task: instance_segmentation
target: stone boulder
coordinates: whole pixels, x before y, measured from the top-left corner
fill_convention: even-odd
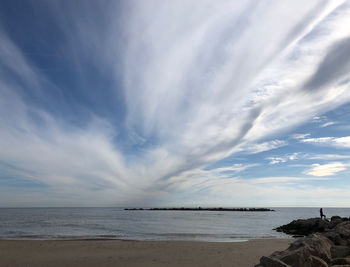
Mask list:
[[[341,218],[340,216],[332,216],[331,219],[329,226],[330,229],[332,229],[339,224],[343,222],[349,221],[349,219],[345,217]]]
[[[349,240],[350,238],[350,221],[347,221],[343,222],[339,224],[333,229],[336,233],[340,234],[341,237]]]
[[[320,234],[312,234],[312,235],[298,239],[289,246],[289,248],[284,251],[278,252],[273,253],[269,258],[283,263],[293,267],[301,267],[328,266],[332,259],[331,256],[331,252],[332,242],[327,238]],[[269,265],[269,261],[261,259],[258,266],[267,267],[276,266],[274,265]]]
[[[279,232],[283,232],[287,234],[296,235],[303,235],[303,236],[318,232],[323,232],[327,229],[329,228],[330,222],[326,220],[323,220],[319,218],[312,218],[308,219],[301,219],[295,220],[288,224],[275,228],[275,230]]]
[[[289,249],[277,254],[273,254],[271,255],[277,258],[278,258],[283,262],[293,267],[301,266],[310,267],[312,266],[312,260],[310,251],[305,247],[299,247],[301,248],[293,249],[294,250]]]
[[[308,235],[301,238],[296,239],[286,250],[274,252],[268,257],[262,257],[259,264],[255,266],[262,267],[327,267],[346,266],[350,267],[350,220],[337,216],[333,216],[330,222],[321,220],[320,218],[315,218],[304,220],[296,220],[286,225],[279,227],[276,230],[291,234],[297,234]]]
[[[345,257],[350,255],[350,247],[346,246],[332,246],[331,249],[331,254],[332,258],[340,258]]]
[[[332,216],[331,218],[331,222],[338,219],[342,219],[341,218],[340,216]]]
[[[346,264],[350,265],[350,258],[346,257],[347,258],[337,258],[332,260],[332,265],[348,265]]]
[[[340,234],[334,231],[327,231],[322,234],[334,243],[334,245],[339,245],[343,246],[347,245],[348,241],[347,240],[342,238]]]
[[[310,255],[318,257],[322,259],[327,263],[331,262],[332,255],[331,254],[332,243],[329,239],[324,236],[320,234],[312,234],[312,235],[302,238],[298,239],[290,245],[290,246],[287,250],[293,251],[298,249],[301,248],[305,248],[310,254]]]
[[[312,260],[312,267],[328,267],[328,264],[323,260],[322,259],[315,256],[311,256]]]
[[[257,267],[262,267],[266,266],[275,267],[290,267],[290,266],[276,258],[271,257],[267,257],[263,256],[260,260],[260,264],[254,266]]]
[[[342,223],[344,221],[340,218],[332,220],[331,221],[329,224],[329,228],[331,229],[335,228],[338,224]]]

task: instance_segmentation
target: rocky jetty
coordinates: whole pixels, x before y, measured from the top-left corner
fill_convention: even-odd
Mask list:
[[[308,235],[314,233],[321,232],[321,233],[327,230],[327,229],[331,229],[335,227],[338,223],[345,221],[348,221],[348,218],[342,218],[338,216],[333,216],[332,218],[331,216],[331,221],[326,220],[322,220],[319,218],[301,219],[295,220],[288,224],[273,229],[279,232],[283,232],[287,234],[298,236],[303,236]]]
[[[202,207],[194,208],[188,208],[182,207],[180,208],[150,208],[146,209],[142,208],[126,208],[123,210],[142,210],[161,211],[240,211],[257,212],[264,211],[262,212],[270,211],[274,211],[274,210],[266,208],[221,208],[223,207],[215,208],[200,208]]]
[[[276,228],[275,230],[294,235],[301,235],[305,236],[295,240],[286,250],[275,252],[269,256],[264,256],[260,259],[260,263],[254,267],[320,267],[337,266],[350,267],[350,219],[337,216],[333,216],[330,221],[318,218],[314,218],[303,220],[296,220],[286,225]]]

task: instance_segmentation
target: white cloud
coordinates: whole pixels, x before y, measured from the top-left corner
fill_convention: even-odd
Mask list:
[[[334,160],[349,159],[350,157],[350,155],[336,154],[310,154],[306,157],[309,159],[316,160]]]
[[[275,149],[288,145],[288,144],[286,141],[282,140],[270,140],[272,141],[267,141],[262,143],[258,143],[250,145],[245,145],[240,149],[246,153],[251,154],[255,154]]]
[[[341,148],[350,148],[350,136],[347,136],[343,137],[328,137],[312,138],[308,138],[300,140],[301,142],[306,143],[314,144],[319,145],[323,145],[336,147]]]
[[[328,118],[325,116],[315,116],[312,118],[312,122],[315,123],[322,123],[326,122]]]
[[[235,165],[225,167],[221,167],[213,169],[203,171],[203,173],[211,174],[215,173],[230,172],[240,172],[246,170],[246,169],[254,167],[260,165],[258,164],[233,164]]]
[[[318,164],[313,164],[311,168],[305,172],[306,174],[314,176],[332,176],[338,173],[347,169],[348,165],[340,162],[331,162],[333,163],[322,164],[324,165]]]
[[[23,177],[48,185],[58,195],[52,194],[55,200],[63,195],[70,196],[72,201],[90,199],[95,195],[102,202],[146,202],[163,195],[162,187],[174,183],[173,179],[180,179],[183,185],[191,184],[186,175],[236,152],[257,153],[277,148],[288,144],[276,137],[315,116],[350,101],[349,84],[342,82],[349,67],[344,63],[326,82],[314,83],[325,60],[334,55],[334,48],[343,47],[350,34],[350,6],[342,1],[330,1],[250,2],[225,1],[219,4],[213,1],[131,1],[123,6],[123,15],[119,17],[121,7],[114,1],[102,12],[81,13],[67,12],[64,21],[61,15],[70,5],[52,4],[52,16],[66,37],[61,44],[68,56],[70,69],[76,70],[79,81],[84,81],[88,73],[82,73],[82,65],[90,61],[96,71],[110,74],[111,86],[123,91],[125,103],[116,101],[115,105],[125,106],[125,132],[137,143],[146,144],[144,149],[130,156],[120,148],[114,138],[120,131],[107,119],[91,113],[92,120],[82,126],[74,125],[23,99],[21,92],[30,87],[39,90],[33,93],[45,99],[46,85],[51,80],[30,62],[4,32],[0,34],[0,48],[1,70],[10,75],[0,77],[0,145],[0,160],[23,171]],[[201,183],[218,191],[226,191],[225,184],[244,188],[247,184],[233,182],[235,178],[219,181],[213,178],[215,172],[239,172],[248,166],[234,166],[213,171],[198,172],[207,179]],[[100,14],[108,26],[88,16]],[[81,82],[82,89],[89,90],[88,84]],[[343,139],[338,142],[343,145],[349,142]],[[32,118],[33,114],[40,119],[40,123]],[[79,5],[88,6],[82,1]]]
[[[297,206],[346,206],[350,203],[347,196],[349,192],[350,188],[346,187],[339,188],[320,186],[320,182],[325,181],[330,181],[333,179],[326,177],[266,177],[250,179],[245,179],[237,177],[221,177],[213,177],[210,179],[197,177],[193,179],[175,178],[172,179],[174,183],[168,188],[173,196],[170,200],[172,205],[183,205],[184,203],[178,195],[187,195],[191,196],[189,202],[185,202],[191,205],[202,205],[213,206],[217,205],[226,206]]]
[[[306,134],[293,134],[292,137],[294,139],[303,139],[311,135],[308,133],[304,133]]]
[[[274,164],[285,163],[289,161],[300,160],[323,160],[327,161],[332,160],[336,160],[349,159],[350,155],[342,154],[326,154],[328,153],[320,154],[308,153],[298,152],[294,152],[296,153],[282,155],[280,156],[267,157],[266,159],[270,161],[269,165],[270,164],[272,165]]]
[[[320,124],[320,128],[323,128],[337,124],[339,122],[330,121],[328,122],[326,122],[321,125]]]
[[[289,182],[314,181],[320,181],[329,180],[329,178],[319,178],[301,177],[265,177],[261,178],[251,179],[251,182],[256,183],[280,183]]]
[[[229,178],[231,179],[237,177],[238,173],[239,173],[253,167],[259,166],[259,164],[235,164],[231,166],[229,166],[210,169],[195,169],[188,171],[184,172],[181,174],[172,178],[170,178],[170,183],[174,183],[174,181],[178,182],[184,180],[189,180],[196,179],[194,180],[203,179],[204,179],[212,180],[224,178],[224,179]]]
[[[322,116],[314,116],[311,121],[313,123],[322,124],[318,126],[321,128],[323,128],[337,124],[339,122],[333,121],[329,121],[329,120],[326,115],[325,117],[324,115]],[[303,136],[300,137],[304,138]],[[297,137],[296,139],[298,139]]]
[[[279,157],[268,157],[265,159],[270,160],[270,163],[268,164],[274,165],[272,164],[284,163],[288,161],[292,161],[296,160],[300,158],[301,153],[295,152],[297,153],[294,153],[286,155]]]

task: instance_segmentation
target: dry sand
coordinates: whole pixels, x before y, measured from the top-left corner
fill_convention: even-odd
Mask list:
[[[258,263],[261,256],[268,255],[277,250],[284,250],[291,243],[291,239],[259,239],[246,242],[221,243],[207,242],[165,241],[121,241],[93,240],[86,241],[82,240],[76,241],[26,241],[0,240],[0,266],[24,267],[81,266],[87,267],[92,266],[102,267],[107,266],[138,266],[142,267],[153,266],[224,266],[251,267]]]

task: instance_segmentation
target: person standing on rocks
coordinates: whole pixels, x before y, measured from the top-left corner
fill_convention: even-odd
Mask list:
[[[326,217],[323,212],[323,210],[324,209],[320,208],[320,216],[322,220],[324,216],[324,219],[326,219]]]

